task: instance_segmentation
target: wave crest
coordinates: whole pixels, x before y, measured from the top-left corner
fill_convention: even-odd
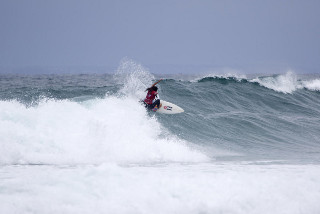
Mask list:
[[[246,83],[250,82],[258,85],[281,93],[290,94],[299,89],[304,89],[314,91],[320,91],[320,79],[308,80],[303,81],[298,79],[297,75],[293,71],[289,71],[284,74],[281,74],[269,76],[259,76],[255,78],[251,79],[243,75],[241,76],[232,74],[222,75],[211,75],[205,76],[201,78],[196,79],[195,81],[200,83],[207,82],[211,82],[209,81],[216,82],[221,84],[238,83]]]
[[[262,86],[273,90],[278,92],[287,93],[291,93],[297,89],[302,88],[300,84],[297,80],[297,76],[291,71],[290,71],[283,75],[276,75],[269,77],[259,77],[249,81],[257,83]]]
[[[320,91],[320,79],[314,79],[316,80],[304,81],[303,82],[304,89],[305,88],[309,90],[316,91]]]

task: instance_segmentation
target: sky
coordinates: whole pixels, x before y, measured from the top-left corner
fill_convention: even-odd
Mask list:
[[[55,66],[102,66],[116,67],[125,56],[149,67],[180,67],[204,67],[209,66],[251,70],[258,69],[292,69],[298,72],[305,72],[320,73],[320,1],[303,0],[193,0],[55,0],[0,0],[0,67]]]

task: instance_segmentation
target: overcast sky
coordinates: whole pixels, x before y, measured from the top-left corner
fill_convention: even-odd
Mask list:
[[[304,72],[320,72],[320,1],[302,0],[298,1],[292,0],[197,0],[193,1],[185,0],[98,0],[0,0],[0,66],[117,66],[123,57],[128,57],[146,66],[159,65],[165,65],[200,66],[207,65],[236,68],[257,67],[271,68],[275,66],[286,67]]]

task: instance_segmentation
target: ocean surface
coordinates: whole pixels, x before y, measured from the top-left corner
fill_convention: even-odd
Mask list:
[[[128,60],[122,62],[114,74],[48,74],[44,75],[0,74],[0,213],[182,213],[285,213],[292,214],[297,213],[316,214],[320,212],[320,75],[299,75],[291,71],[273,75],[243,75],[232,73],[212,73],[204,75],[156,75],[136,62]],[[145,89],[160,78],[164,79],[159,85],[159,98],[177,104],[185,110],[183,114],[170,115],[148,112],[139,101],[146,96]]]

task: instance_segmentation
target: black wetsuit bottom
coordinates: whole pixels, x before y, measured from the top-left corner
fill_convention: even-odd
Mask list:
[[[146,104],[145,102],[147,109],[152,110],[156,105],[159,109],[160,105],[160,99],[155,100],[152,104]]]

